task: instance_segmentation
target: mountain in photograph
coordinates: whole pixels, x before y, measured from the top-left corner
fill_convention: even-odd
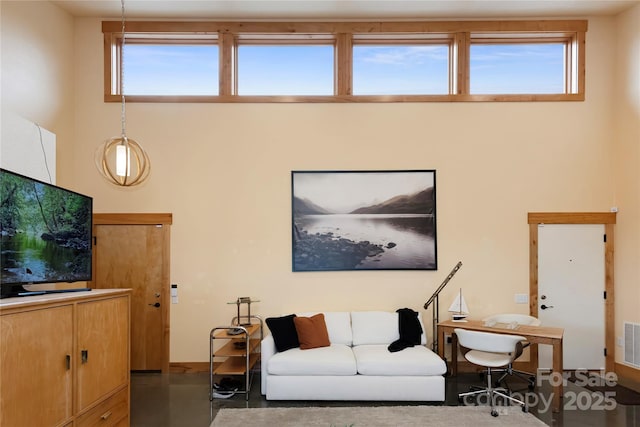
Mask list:
[[[315,204],[307,199],[301,199],[297,197],[293,197],[293,211],[294,215],[302,215],[325,214],[330,214],[331,212]]]
[[[411,195],[400,195],[389,199],[381,203],[370,206],[362,207],[350,212],[352,214],[429,214],[434,212],[435,200],[433,187],[431,187]]]

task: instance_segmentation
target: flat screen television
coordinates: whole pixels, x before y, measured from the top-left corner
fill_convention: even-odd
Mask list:
[[[1,253],[0,262],[1,268],[0,297],[4,298],[37,292],[33,287],[24,288],[25,285],[48,283],[88,281],[92,280],[92,211],[93,199],[88,196],[0,168],[0,217]]]

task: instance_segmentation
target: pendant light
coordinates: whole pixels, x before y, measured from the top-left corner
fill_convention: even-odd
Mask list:
[[[124,91],[124,66],[125,30],[125,11],[124,0],[121,0],[122,18],[122,43],[120,55],[121,59],[120,70],[121,114],[121,136],[108,139],[101,144],[96,151],[95,160],[99,172],[110,182],[116,185],[125,187],[134,186],[142,183],[148,178],[150,170],[150,161],[146,152],[138,142],[126,136],[125,96]]]

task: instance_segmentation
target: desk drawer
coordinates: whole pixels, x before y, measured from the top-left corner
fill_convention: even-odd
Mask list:
[[[78,417],[76,425],[79,427],[110,427],[122,425],[123,418],[128,420],[128,395],[129,391],[127,387],[103,402],[88,412]]]

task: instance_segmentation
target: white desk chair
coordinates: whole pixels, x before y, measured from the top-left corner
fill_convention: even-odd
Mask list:
[[[514,402],[521,405],[523,411],[527,412],[527,407],[525,403],[508,395],[506,390],[501,388],[494,388],[492,382],[492,369],[507,366],[513,361],[516,353],[516,348],[525,337],[515,335],[499,334],[466,330],[457,327],[454,331],[463,350],[465,359],[474,364],[487,368],[487,388],[458,394],[459,401],[463,401],[464,397],[481,394],[487,395],[491,406],[491,416],[498,416],[498,412],[495,408],[495,397],[500,396],[510,402]]]
[[[521,314],[497,314],[485,318],[483,321],[486,324],[496,323],[505,324],[511,324],[516,323],[519,325],[540,326],[541,322],[540,320],[532,316]],[[533,391],[536,381],[536,374],[534,373],[517,370],[513,369],[512,362],[505,369],[498,371],[494,371],[494,373],[503,372],[503,375],[494,383],[496,387],[505,380],[508,375],[516,376],[526,381],[527,381],[528,389]],[[517,353],[514,360],[521,356],[524,349],[531,344],[526,339],[521,342],[521,346],[517,349]]]

